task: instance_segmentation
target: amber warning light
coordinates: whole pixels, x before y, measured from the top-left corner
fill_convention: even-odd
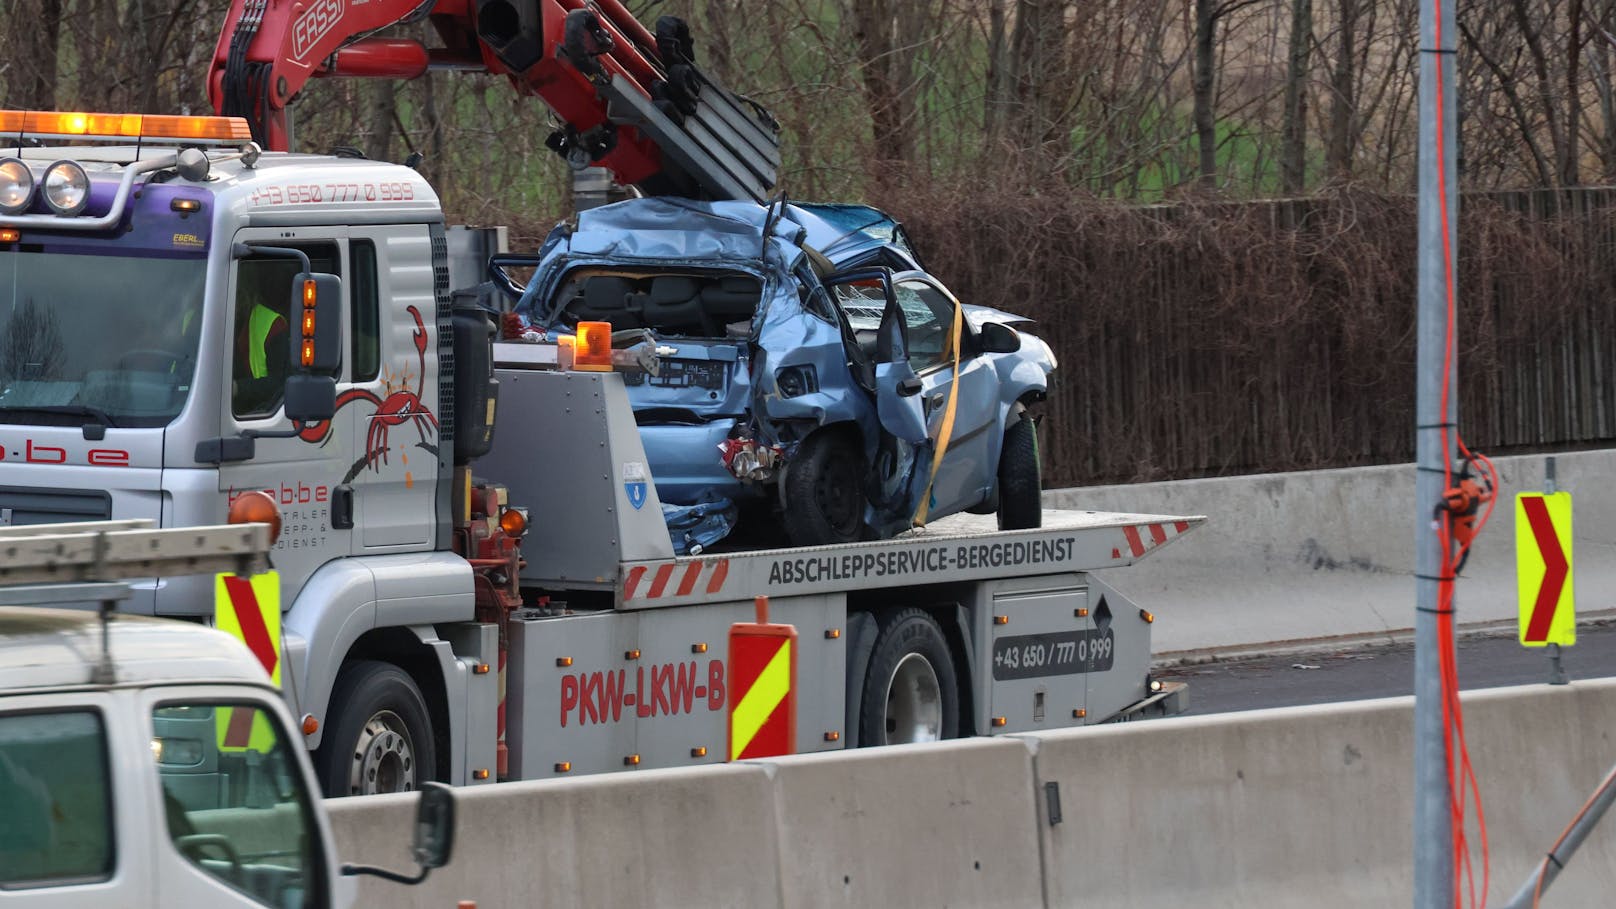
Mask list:
[[[573,356],[573,369],[583,371],[608,371],[612,370],[611,323],[603,322],[580,321],[576,327],[576,335]]]
[[[95,139],[115,139],[166,140],[186,143],[239,145],[251,141],[252,136],[245,119],[239,117],[189,116],[71,112],[0,110],[0,133],[48,137],[52,136]]]
[[[270,528],[270,541],[272,545],[278,538],[282,524],[280,512],[274,501],[267,493],[260,491],[252,491],[243,493],[230,503],[227,520],[231,524],[242,524],[261,523],[268,524]]]
[[[303,309],[301,323],[301,364],[305,367],[313,367],[315,357],[315,307],[317,296],[317,287],[315,279],[309,278],[302,281],[302,297]]]

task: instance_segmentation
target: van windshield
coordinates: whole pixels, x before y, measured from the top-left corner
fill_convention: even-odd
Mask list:
[[[0,249],[0,423],[73,426],[95,421],[114,426],[159,426],[168,424],[182,410],[194,378],[207,264],[201,257],[174,258],[53,252],[25,244],[13,249]]]

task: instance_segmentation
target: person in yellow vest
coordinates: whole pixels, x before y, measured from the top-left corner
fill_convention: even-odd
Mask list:
[[[279,400],[282,392],[289,353],[289,323],[286,313],[289,302],[290,287],[288,282],[279,288],[259,286],[243,286],[238,300],[236,322],[233,411],[239,415],[268,413]]]

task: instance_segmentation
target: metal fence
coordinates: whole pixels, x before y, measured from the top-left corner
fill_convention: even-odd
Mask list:
[[[964,299],[1030,315],[1061,361],[1042,431],[1047,486],[1399,462],[1413,459],[1415,228],[1414,198],[1344,191],[1316,198],[1248,203],[1188,203],[1140,208],[1104,202],[952,193],[893,201],[929,263]],[[1498,452],[1572,447],[1616,440],[1616,386],[1612,358],[1616,302],[1616,188],[1467,195],[1462,201],[1457,329],[1461,428],[1472,449]]]

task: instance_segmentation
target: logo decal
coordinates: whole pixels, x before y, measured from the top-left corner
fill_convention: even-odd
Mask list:
[[[293,52],[296,59],[301,60],[314,45],[331,32],[344,15],[345,11],[343,0],[317,0],[297,19],[293,26]]]
[[[645,464],[641,462],[624,462],[623,467],[624,488],[630,503],[634,509],[638,510],[642,508],[646,501],[648,492],[646,479],[647,473]]]
[[[354,462],[341,482],[347,484],[366,468],[380,473],[380,465],[389,463],[389,430],[394,427],[412,424],[419,434],[419,447],[438,457],[436,439],[439,426],[437,419],[420,397],[424,387],[425,359],[429,336],[418,308],[412,305],[406,308],[417,324],[412,338],[418,354],[418,371],[412,375],[407,365],[395,375],[388,369],[384,383],[389,392],[385,400],[366,389],[352,388],[338,395],[336,405],[338,415],[345,406],[356,401],[368,402],[377,408],[370,419],[364,455]],[[307,443],[324,444],[331,435],[331,420],[302,426],[298,436]],[[408,468],[408,455],[401,452],[402,463],[406,466],[405,483],[407,488],[413,487],[413,474]]]

